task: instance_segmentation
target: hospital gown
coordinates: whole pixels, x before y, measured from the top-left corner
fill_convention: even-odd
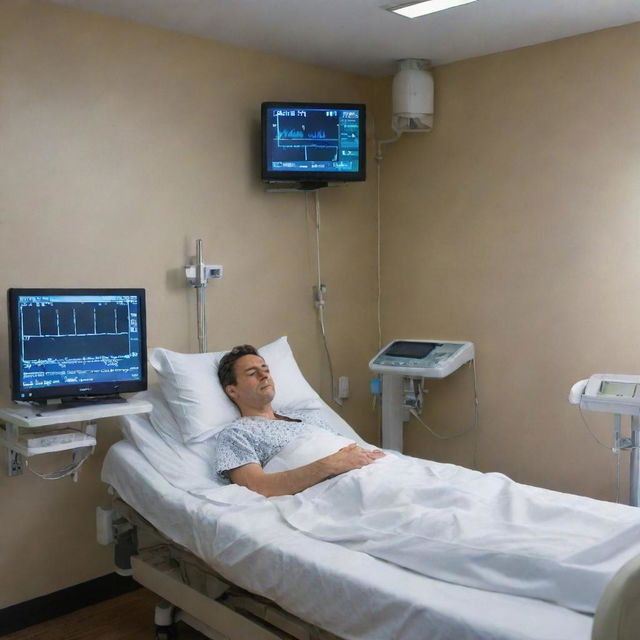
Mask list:
[[[215,466],[218,477],[229,483],[228,471],[250,463],[258,463],[263,467],[288,444],[297,437],[307,435],[312,436],[315,430],[321,429],[334,433],[326,422],[312,411],[288,412],[287,417],[294,421],[280,420],[272,420],[261,417],[242,417],[225,427],[217,437]]]

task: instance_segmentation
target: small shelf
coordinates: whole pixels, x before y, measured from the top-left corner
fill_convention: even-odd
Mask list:
[[[134,399],[128,399],[123,403],[107,403],[79,407],[61,408],[57,405],[50,405],[45,407],[19,406],[0,408],[0,421],[21,427],[34,428],[88,421],[111,417],[151,412],[152,406],[149,401]]]
[[[28,447],[19,441],[12,440],[5,434],[0,433],[0,446],[3,446],[25,457],[47,453],[50,453],[86,447],[92,447],[96,446],[96,438],[90,435],[86,435],[82,440],[78,440],[63,442],[55,444],[33,447]]]
[[[61,408],[60,404],[40,407],[27,405],[15,405],[11,407],[0,408],[0,423],[4,422],[5,428],[0,430],[0,447],[5,447],[8,451],[8,476],[20,475],[23,470],[23,458],[49,453],[71,450],[75,461],[79,449],[94,448],[96,444],[96,420],[105,418],[146,413],[151,413],[152,407],[150,402],[133,398],[124,402],[97,404]],[[30,430],[37,429],[53,436],[65,425],[74,423],[84,423],[80,430],[83,434],[83,438],[54,443],[28,446],[25,439],[21,439],[21,432],[26,435]]]

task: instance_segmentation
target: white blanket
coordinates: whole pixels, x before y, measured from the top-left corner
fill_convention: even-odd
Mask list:
[[[595,501],[518,484],[499,474],[484,474],[459,467],[410,458],[388,452],[385,457],[368,466],[330,479],[295,495],[270,499],[288,524],[314,538],[337,543],[442,580],[483,589],[549,600],[580,611],[593,612],[608,581],[625,562],[640,552],[640,510],[611,505],[611,509],[592,509]],[[296,441],[282,451],[270,464],[272,471],[293,468],[307,463],[314,444]],[[316,450],[331,451],[331,439],[326,437]],[[345,444],[341,438],[335,441],[335,450]]]

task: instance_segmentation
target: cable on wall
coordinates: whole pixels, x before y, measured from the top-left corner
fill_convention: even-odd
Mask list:
[[[338,406],[343,407],[342,399],[337,396],[332,361],[325,324],[324,315],[324,310],[326,302],[326,285],[322,284],[321,269],[320,234],[321,222],[319,192],[316,190],[314,194],[315,204],[315,225],[316,247],[316,261],[317,283],[314,287],[314,302],[318,312],[318,317],[326,356],[327,360],[331,387],[331,398]],[[305,193],[305,207],[308,213],[308,195]]]
[[[377,317],[378,339],[378,349],[382,349],[382,331],[381,308],[381,296],[382,292],[381,281],[381,182],[382,172],[381,172],[383,156],[382,151],[382,145],[396,142],[401,136],[401,132],[397,132],[394,137],[376,142],[376,155],[375,155],[377,175],[376,176],[376,185],[377,191],[376,195],[377,207]]]
[[[381,305],[382,290],[381,279],[381,194],[382,162],[383,158],[382,149],[382,145],[396,142],[401,136],[401,132],[396,132],[396,136],[384,140],[376,141],[376,208],[377,230],[377,320],[378,346],[379,351],[382,347],[382,328]],[[378,436],[379,442],[382,442],[382,414],[380,413],[378,420]],[[376,410],[378,395],[373,395],[372,411]]]

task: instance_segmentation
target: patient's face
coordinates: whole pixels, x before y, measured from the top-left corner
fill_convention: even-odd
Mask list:
[[[270,403],[275,395],[275,387],[269,371],[269,367],[261,357],[256,355],[247,355],[238,359],[234,364],[234,371],[236,378],[236,385],[227,385],[226,390],[242,411],[243,407],[259,408]]]

